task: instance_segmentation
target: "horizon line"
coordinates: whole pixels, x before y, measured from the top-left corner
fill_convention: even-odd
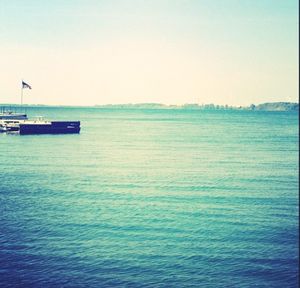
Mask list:
[[[26,104],[23,103],[22,105],[18,103],[0,103],[1,106],[16,106],[21,107],[28,106],[26,107],[34,106],[38,106],[59,107],[93,107],[112,106],[116,106],[127,105],[131,106],[146,105],[156,105],[164,107],[176,107],[193,106],[197,106],[201,107],[211,105],[218,107],[225,107],[244,108],[251,107],[252,105],[256,106],[264,104],[274,104],[278,103],[285,104],[298,104],[299,106],[299,102],[281,101],[275,101],[273,102],[264,102],[257,104],[252,103],[252,104],[244,106],[240,105],[221,104],[209,103],[195,103],[173,104],[168,104],[156,102],[149,102],[129,103],[131,102],[123,103],[115,103],[99,104],[83,105],[61,104],[41,104],[43,103],[34,104],[30,103]]]

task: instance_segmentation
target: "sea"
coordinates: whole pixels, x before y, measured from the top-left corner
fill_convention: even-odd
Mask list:
[[[0,134],[0,287],[230,287],[297,287],[299,283],[299,200],[298,189],[299,157],[299,112],[281,112],[229,110],[147,109],[27,107],[28,117],[41,116],[55,120],[81,120],[81,133],[71,135],[36,135]]]

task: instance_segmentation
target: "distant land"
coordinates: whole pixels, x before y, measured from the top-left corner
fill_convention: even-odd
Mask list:
[[[86,107],[95,108],[128,109],[174,109],[213,110],[242,110],[265,111],[299,111],[299,103],[287,102],[270,102],[256,105],[252,104],[249,106],[233,106],[227,105],[205,104],[191,104],[175,105],[171,105],[156,103],[143,103],[133,104],[129,103],[125,104],[111,104],[88,106],[82,106],[60,105],[55,105],[33,104],[24,104],[23,107],[66,107],[81,108]],[[0,106],[5,107],[20,107],[20,104],[0,104]]]
[[[299,103],[281,102],[275,102],[271,103],[266,103],[260,104],[256,106],[252,107],[250,105],[250,108],[254,108],[251,110],[255,110],[274,111],[299,111]]]
[[[251,110],[274,111],[299,111],[299,103],[283,102],[272,102],[270,103],[265,103],[256,105],[252,104],[253,105],[243,107],[241,106],[218,105],[214,104],[195,104],[173,105],[169,105],[157,103],[151,103],[129,104],[117,104],[99,105],[95,105],[95,107],[104,108],[124,108],[147,109],[188,109],[211,110]]]

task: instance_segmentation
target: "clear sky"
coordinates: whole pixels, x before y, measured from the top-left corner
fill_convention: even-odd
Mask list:
[[[246,105],[274,101],[289,101],[298,102],[298,0],[292,0],[50,0],[46,1],[32,0],[0,0],[0,103],[20,103],[21,79],[32,86],[32,90],[24,89],[24,102],[30,104],[54,104],[87,105],[114,103],[135,103],[156,102],[170,104],[197,103],[208,103],[238,105]]]

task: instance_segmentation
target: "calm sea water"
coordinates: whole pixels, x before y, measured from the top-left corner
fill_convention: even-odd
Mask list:
[[[82,130],[80,135],[39,135],[25,136],[0,134],[0,287],[297,287],[298,281],[298,114],[282,112],[164,110],[120,110],[77,108],[33,108],[27,111],[30,116],[41,115],[54,119],[81,120]]]

